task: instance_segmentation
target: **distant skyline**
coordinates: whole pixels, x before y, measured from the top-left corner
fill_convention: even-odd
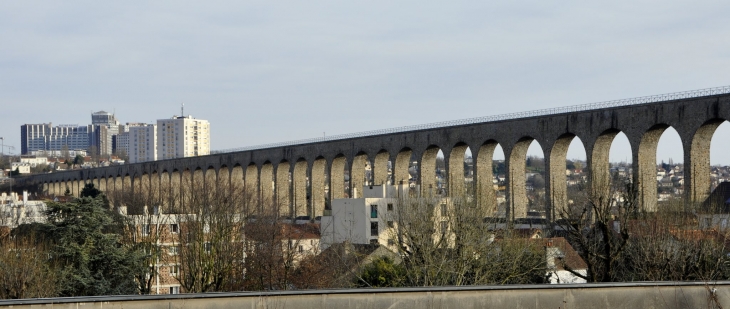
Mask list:
[[[3,3],[0,17],[0,138],[20,153],[20,126],[27,123],[90,124],[92,111],[113,111],[121,122],[151,122],[179,114],[181,102],[185,104],[185,113],[211,122],[211,148],[215,150],[467,118],[730,85],[725,68],[729,67],[730,25],[724,21],[730,10],[730,3],[715,1],[696,3],[615,2],[604,4],[569,1],[558,4],[533,1],[514,3],[480,3],[457,1],[446,4],[408,1],[394,3],[362,2],[246,2],[226,1],[207,3],[161,1],[152,3],[111,3],[84,1],[53,3],[27,1]],[[730,165],[730,143],[730,124],[720,126],[711,146],[711,163]],[[657,161],[684,161],[678,137],[669,129],[660,142]],[[611,160],[631,159],[627,143],[611,149]],[[581,147],[571,147],[567,158],[584,158]]]

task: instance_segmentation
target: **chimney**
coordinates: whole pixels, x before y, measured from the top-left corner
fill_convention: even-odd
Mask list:
[[[28,192],[24,190],[23,193],[23,203],[24,205],[27,204],[28,200]]]

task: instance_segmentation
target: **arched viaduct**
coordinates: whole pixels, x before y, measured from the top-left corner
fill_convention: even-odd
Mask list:
[[[468,146],[473,156],[475,175],[473,185],[486,216],[493,216],[496,208],[492,179],[492,157],[496,146],[500,144],[505,154],[507,214],[512,218],[526,217],[525,160],[527,148],[533,140],[538,141],[545,155],[547,205],[548,215],[567,204],[565,165],[568,147],[574,137],[579,137],[586,151],[590,190],[601,190],[609,180],[609,151],[613,138],[620,132],[626,133],[632,149],[633,181],[638,185],[640,202],[644,210],[653,211],[656,207],[656,151],[659,138],[666,128],[673,127],[681,137],[684,154],[685,196],[688,201],[702,201],[708,196],[710,188],[709,157],[710,142],[715,129],[730,117],[730,86],[687,92],[547,110],[435,125],[377,134],[291,144],[195,157],[62,172],[24,177],[16,181],[21,186],[37,188],[47,194],[63,194],[67,187],[77,196],[84,183],[92,182],[103,190],[118,191],[133,194],[145,183],[159,191],[161,183],[178,183],[189,177],[198,177],[205,182],[217,179],[237,184],[263,198],[278,202],[281,215],[323,215],[325,200],[358,195],[355,189],[364,185],[366,161],[373,167],[370,182],[375,184],[407,182],[409,164],[413,156],[419,167],[417,179],[423,194],[428,194],[437,180],[434,172],[438,150],[443,151],[448,181],[448,194],[454,196],[463,194],[467,186],[463,180],[463,158]],[[352,182],[346,193],[343,176],[347,167]],[[389,180],[389,161],[392,175]]]

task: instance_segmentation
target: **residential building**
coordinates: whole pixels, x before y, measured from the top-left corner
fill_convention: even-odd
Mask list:
[[[701,205],[698,210],[697,213],[699,228],[704,229],[714,229],[725,232],[728,231],[730,218],[730,182],[723,182],[718,185]]]
[[[129,158],[129,162],[133,163],[151,161],[155,161],[157,158],[157,143],[156,124],[146,124],[148,125],[130,127],[128,132],[129,142],[127,154]]]
[[[574,274],[573,271],[583,276],[587,276],[587,265],[566,239],[562,237],[555,237],[557,238],[539,239],[546,249],[547,267],[548,268],[547,277],[551,284],[587,283],[587,280]]]
[[[39,165],[48,164],[48,158],[43,156],[21,156],[20,161],[21,162],[30,164],[30,167],[33,168]]]
[[[115,135],[114,140],[114,147],[115,151],[119,153],[123,153],[128,155],[130,151],[130,134],[129,132],[131,128],[138,127],[146,126],[148,124],[142,123],[126,123],[126,125],[119,126],[119,134]]]
[[[19,170],[17,171],[21,174],[30,174],[31,163],[19,162],[12,162],[11,165],[11,170],[14,171]]]
[[[181,222],[184,216],[165,214],[147,214],[143,215],[127,215],[136,228],[132,230],[135,241],[141,244],[145,243],[150,244],[160,249],[160,256],[149,261],[149,266],[154,277],[148,277],[150,279],[150,294],[176,294],[184,292],[178,280],[181,270],[178,258],[180,242],[179,237],[181,229]]]
[[[169,119],[161,119],[157,120],[157,135],[158,144],[157,153],[159,159],[168,159],[206,155],[210,154],[210,139],[209,122],[206,120],[196,119],[191,116],[176,116]]]
[[[10,229],[14,228],[22,224],[28,224],[32,223],[45,222],[45,217],[46,205],[43,201],[35,200],[29,200],[29,196],[27,191],[24,191],[20,197],[17,193],[12,193],[9,195],[5,193],[0,194],[0,226]]]
[[[398,220],[397,212],[399,200],[398,196],[407,195],[410,190],[410,185],[393,186],[389,185],[363,186],[362,198],[336,199],[332,201],[330,215],[322,216],[320,228],[322,237],[321,244],[323,250],[328,248],[332,245],[341,243],[382,245],[388,248],[394,248],[394,229]],[[440,210],[440,207],[434,207],[435,211]],[[434,217],[439,221],[439,216]]]

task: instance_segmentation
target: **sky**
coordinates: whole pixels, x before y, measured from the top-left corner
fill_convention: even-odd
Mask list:
[[[216,150],[427,123],[730,85],[730,25],[727,21],[730,5],[727,1],[680,2],[636,1],[593,3],[582,1],[521,1],[517,2],[479,1],[277,1],[168,1],[142,2],[66,1],[62,2],[8,1],[0,2],[0,136],[4,138],[5,152],[20,153],[20,126],[26,123],[89,124],[92,112],[103,110],[115,113],[120,122],[148,122],[180,114],[180,104],[185,103],[185,113],[211,122],[211,147]],[[670,129],[660,141],[657,160],[681,162],[683,157],[678,135]],[[717,130],[711,150],[712,164],[730,164],[730,145],[716,141],[730,139],[730,125],[726,123]],[[612,160],[631,159],[629,146],[617,140],[611,154]],[[586,158],[581,147],[571,147],[568,158]]]

